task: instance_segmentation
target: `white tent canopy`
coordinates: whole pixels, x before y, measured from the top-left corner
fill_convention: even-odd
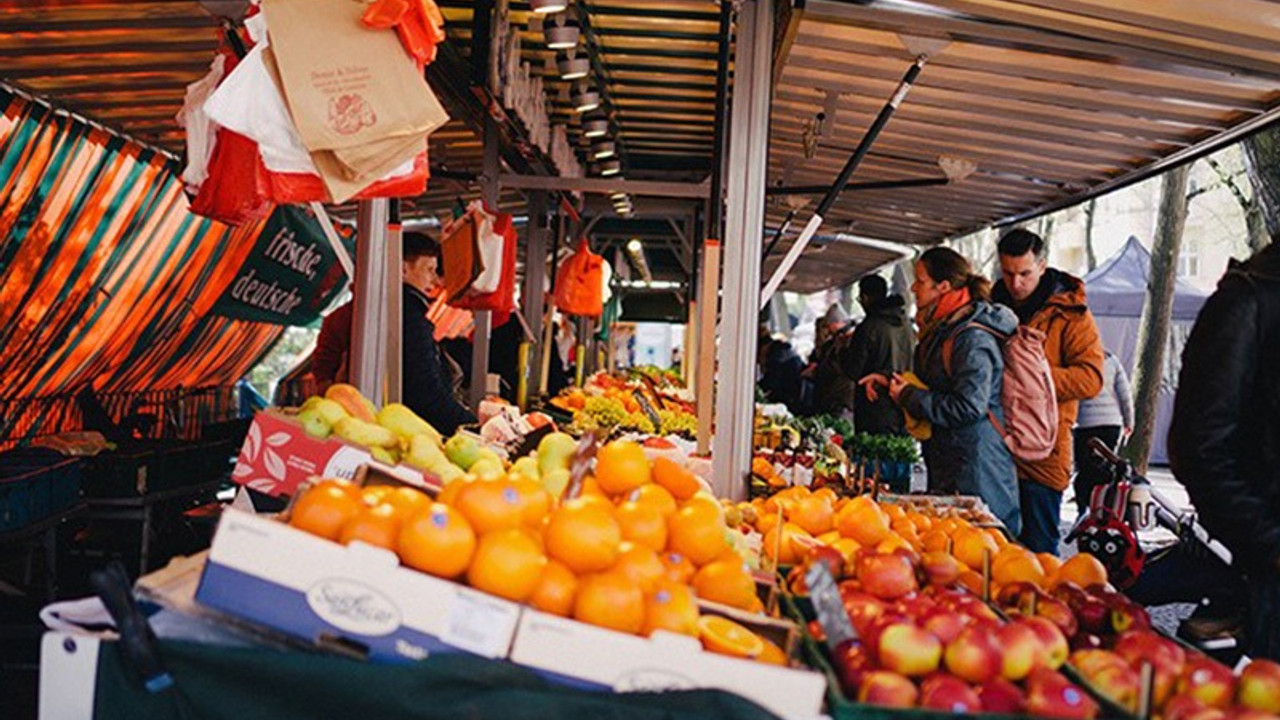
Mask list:
[[[1095,316],[1104,345],[1116,355],[1132,379],[1136,362],[1137,342],[1150,274],[1150,252],[1132,235],[1119,252],[1104,262],[1084,278],[1089,306]],[[1182,350],[1196,318],[1208,295],[1204,292],[1179,281],[1175,286],[1174,302],[1169,342],[1165,357],[1157,405],[1155,430],[1150,458],[1150,463],[1163,464],[1168,462],[1167,437],[1181,364]]]

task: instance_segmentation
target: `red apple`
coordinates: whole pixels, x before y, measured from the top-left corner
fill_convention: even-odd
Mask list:
[[[977,628],[967,628],[946,647],[944,654],[944,660],[947,670],[958,677],[971,683],[981,684],[1001,675],[1002,668],[1001,651],[997,645],[995,635],[988,630]]]
[[[1020,622],[1012,622],[1000,628],[997,632],[997,639],[1003,654],[1001,668],[1001,674],[1004,679],[1012,681],[1019,681],[1026,677],[1036,665],[1044,651],[1037,634],[1031,628]]]
[[[811,549],[806,560],[806,566],[821,562],[826,565],[833,579],[839,580],[844,575],[844,556],[836,549],[828,545],[818,544]]]
[[[934,672],[939,666],[943,649],[941,642],[932,634],[912,624],[906,623],[897,623],[887,627],[880,633],[878,645],[880,664],[886,669],[906,676],[919,677]]]
[[[865,555],[859,558],[857,565],[857,576],[865,590],[876,597],[886,600],[896,599],[918,589],[913,564],[907,556],[896,554],[883,554]]]
[[[1045,668],[1037,668],[1027,677],[1027,697],[1026,710],[1028,714],[1037,716],[1067,720],[1090,720],[1096,716],[1099,709],[1096,703],[1079,687],[1071,683],[1059,673]]]
[[[935,635],[944,645],[952,641],[970,624],[971,620],[967,615],[963,615],[952,610],[938,608],[927,615],[923,620],[922,624],[923,628]]]
[[[945,587],[954,584],[963,570],[958,560],[948,553],[940,551],[926,552],[922,557],[920,565],[927,583],[931,586]]]
[[[1021,607],[1024,598],[1040,593],[1039,588],[1032,583],[1023,581],[1016,581],[1001,587],[994,597],[995,602],[1002,607]]]
[[[840,589],[843,605],[855,629],[862,634],[869,625],[871,621],[882,614],[885,610],[885,604],[870,594],[860,590],[846,589],[846,584],[842,583]]]
[[[1230,669],[1206,656],[1196,654],[1190,657],[1178,682],[1177,690],[1178,694],[1190,694],[1212,708],[1227,708],[1235,697],[1235,678]]]
[[[910,619],[902,615],[886,611],[869,621],[863,629],[855,626],[864,645],[874,658],[878,658],[880,636],[885,629],[892,625],[903,623],[912,624]]]
[[[1078,632],[1069,642],[1070,648],[1073,651],[1085,649],[1098,649],[1103,648],[1105,644],[1101,637],[1093,633],[1092,632]]]
[[[1099,650],[1081,650],[1071,654],[1070,661],[1073,667],[1079,670],[1093,688],[1108,699],[1132,712],[1136,712],[1140,685],[1139,676],[1122,657],[1110,651],[1098,649]]]
[[[1186,652],[1176,643],[1150,630],[1136,630],[1122,634],[1117,638],[1114,648],[1115,652],[1127,661],[1131,667],[1140,672],[1143,663],[1151,663],[1154,675],[1154,688],[1152,702],[1155,707],[1161,707],[1173,693],[1186,664]]]
[[[1035,615],[1047,618],[1055,623],[1066,638],[1073,637],[1078,630],[1078,624],[1075,615],[1064,602],[1051,598],[1042,598],[1037,604]]]
[[[914,683],[909,679],[899,674],[885,671],[877,671],[866,674],[856,696],[859,702],[889,707],[908,708],[915,706],[919,693]]]
[[[1207,705],[1193,695],[1187,694],[1180,694],[1171,698],[1161,707],[1160,712],[1164,720],[1186,720],[1201,711],[1211,709]]]
[[[1238,681],[1237,700],[1240,705],[1248,709],[1258,710],[1280,716],[1280,664],[1269,660],[1259,659],[1252,662],[1242,671]]]
[[[981,700],[977,692],[963,680],[945,673],[937,673],[923,680],[921,687],[920,707],[946,711],[953,713],[972,713],[981,709]]]
[[[937,601],[932,597],[919,593],[911,593],[895,601],[893,609],[905,615],[918,621],[937,608]]]
[[[865,646],[857,641],[845,641],[833,652],[833,662],[841,686],[848,695],[853,695],[858,691],[865,676],[875,669],[875,663]]]
[[[1111,619],[1111,610],[1106,603],[1097,598],[1085,595],[1075,606],[1070,606],[1075,614],[1080,628],[1091,633],[1112,632]]]
[[[1151,628],[1150,618],[1144,607],[1125,599],[1124,603],[1111,606],[1110,617],[1112,630],[1118,634],[1133,630],[1147,630]]]
[[[1051,621],[1042,617],[1022,618],[1016,622],[1024,624],[1034,632],[1039,640],[1043,651],[1040,660],[1040,664],[1048,669],[1055,670],[1065,662],[1069,653],[1069,646],[1059,627]]]
[[[1022,690],[1011,682],[1003,678],[997,678],[977,688],[982,712],[1012,715],[1021,714],[1025,707],[1026,697]]]

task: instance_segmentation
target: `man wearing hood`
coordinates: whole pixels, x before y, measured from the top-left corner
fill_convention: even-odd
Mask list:
[[[1002,278],[992,290],[992,301],[1009,306],[1016,314],[1020,324],[1038,329],[1045,334],[1045,356],[1050,366],[1058,405],[1058,431],[1054,449],[1046,459],[1035,461],[1016,460],[1022,516],[1021,542],[1034,552],[1058,553],[1060,512],[1063,490],[1069,485],[1073,459],[1071,430],[1077,417],[1079,401],[1096,396],[1102,388],[1104,350],[1095,321],[1087,306],[1084,285],[1080,279],[1047,265],[1047,247],[1041,236],[1024,229],[1015,229],[1005,234],[998,243]]]
[[[1273,243],[1245,263],[1233,263],[1201,311],[1185,347],[1169,437],[1169,450],[1173,473],[1186,488],[1205,527],[1232,550],[1233,564],[1248,576],[1249,594],[1246,649],[1250,656],[1280,660],[1280,625],[1275,622],[1280,606],[1280,371],[1280,244]]]
[[[878,275],[868,275],[859,281],[859,301],[867,315],[854,331],[841,355],[841,366],[845,376],[855,382],[871,374],[881,374],[887,377],[910,369],[914,342],[914,332],[906,316],[904,299],[899,294],[888,295],[886,279]],[[903,413],[892,400],[882,394],[872,401],[865,392],[855,392],[853,408],[855,431],[873,434],[905,434]]]

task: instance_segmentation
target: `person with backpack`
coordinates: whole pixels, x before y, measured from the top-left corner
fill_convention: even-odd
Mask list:
[[[1247,575],[1249,599],[1246,620],[1246,651],[1252,656],[1280,661],[1280,542],[1280,371],[1280,237],[1244,263],[1234,262],[1202,309],[1184,348],[1169,437],[1169,452],[1173,474],[1186,488],[1205,528],[1231,550],[1233,566]]]
[[[1104,388],[1097,396],[1080,402],[1076,425],[1073,431],[1073,447],[1076,472],[1073,484],[1078,512],[1082,516],[1089,507],[1094,487],[1109,482],[1111,467],[1091,451],[1089,443],[1094,437],[1100,440],[1108,447],[1116,450],[1122,438],[1130,436],[1134,423],[1134,412],[1129,379],[1119,359],[1111,351],[1104,348]]]
[[[1022,326],[1035,329],[1044,334],[1044,354],[1051,369],[1057,404],[1057,430],[1052,452],[1040,459],[1018,458],[1016,462],[1023,518],[1020,542],[1032,551],[1059,554],[1060,513],[1064,490],[1070,485],[1073,460],[1071,429],[1076,420],[1079,402],[1098,395],[1103,385],[1104,351],[1096,323],[1087,305],[1084,282],[1047,264],[1048,249],[1044,240],[1033,232],[1020,228],[1009,231],[997,242],[1002,277],[992,291],[992,299],[1011,308]]]
[[[914,355],[914,372],[925,388],[912,385],[902,374],[873,373],[859,380],[873,403],[886,385],[891,399],[913,418],[930,423],[930,437],[922,443],[930,491],[980,496],[994,515],[1015,535],[1022,529],[1013,457],[996,425],[1004,421],[1002,402],[1004,355],[1000,339],[1016,331],[1018,321],[1010,310],[989,302],[990,281],[975,273],[967,259],[947,247],[934,247],[923,253],[915,264],[915,280],[911,286],[917,305],[918,340]]]

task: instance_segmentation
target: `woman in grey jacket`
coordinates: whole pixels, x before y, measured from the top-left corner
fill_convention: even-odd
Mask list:
[[[1130,435],[1133,425],[1133,405],[1128,377],[1118,358],[1109,350],[1105,350],[1102,390],[1096,397],[1080,402],[1079,412],[1073,434],[1076,473],[1073,483],[1077,508],[1081,514],[1088,508],[1093,488],[1108,481],[1109,469],[1105,462],[1095,456],[1089,448],[1089,439],[1098,438],[1109,448],[1115,449],[1121,438]]]

